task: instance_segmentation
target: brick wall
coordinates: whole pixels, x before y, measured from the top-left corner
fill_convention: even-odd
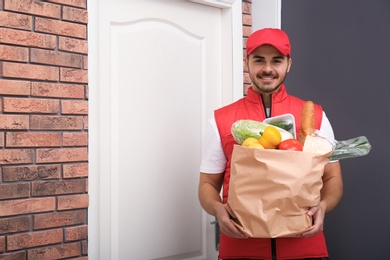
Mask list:
[[[88,232],[87,219],[88,195],[87,191],[88,171],[88,102],[87,53],[87,0],[0,0],[0,259],[56,259],[60,258],[87,259],[87,236]]]
[[[87,259],[87,236],[88,232],[87,219],[88,195],[88,91],[87,0],[0,0],[0,260],[11,259],[56,259],[60,258]],[[243,0],[243,21],[244,47],[247,38],[251,32],[251,0]],[[244,92],[250,83],[244,66]]]
[[[243,0],[242,2],[243,18],[242,23],[243,21],[243,44],[244,48],[243,55],[243,60],[246,55],[246,50],[245,45],[246,47],[246,41],[252,32],[252,15],[251,17],[252,11],[252,0]],[[244,95],[248,94],[247,93],[247,89],[251,86],[251,81],[249,77],[248,70],[245,65],[245,63],[244,63],[243,67],[244,75],[243,73],[244,85]]]

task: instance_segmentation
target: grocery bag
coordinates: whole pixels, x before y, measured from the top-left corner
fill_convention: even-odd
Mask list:
[[[322,178],[325,165],[330,161],[327,157],[319,154],[297,151],[265,149],[256,149],[235,145],[233,150],[231,166],[228,200],[230,206],[237,218],[231,220],[239,229],[250,237],[266,238],[285,237],[294,237],[312,228],[312,217],[306,214],[309,208],[317,205],[320,201],[320,192],[323,185]]]

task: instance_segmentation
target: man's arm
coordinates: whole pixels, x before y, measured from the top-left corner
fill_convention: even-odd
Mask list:
[[[306,237],[310,237],[314,235],[323,230],[325,214],[333,210],[337,206],[341,199],[343,194],[343,184],[340,163],[338,162],[331,162],[333,163],[328,163],[325,167],[323,178],[323,187],[321,190],[321,199],[319,205],[308,210],[308,214],[314,217],[314,224],[313,228],[309,231],[302,234],[302,236]]]
[[[342,197],[343,193],[343,184],[340,163],[338,162],[334,162],[326,165],[323,177],[323,187],[321,191],[321,201],[325,209],[325,213],[329,212],[336,208]]]
[[[234,214],[230,208],[228,204],[223,204],[219,193],[221,189],[223,181],[223,173],[215,174],[211,174],[201,173],[200,178],[198,192],[199,199],[202,206],[205,211],[211,215],[215,216],[217,220],[222,233],[226,234],[228,236],[236,238],[246,238],[246,235],[234,226],[230,219]]]
[[[223,204],[219,193],[221,189],[223,180],[223,173],[217,174],[211,174],[201,173],[200,178],[198,190],[198,194],[200,202],[204,210],[211,215],[216,216],[216,207],[218,207],[218,204]]]

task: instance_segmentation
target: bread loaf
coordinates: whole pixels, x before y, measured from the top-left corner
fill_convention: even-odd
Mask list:
[[[301,115],[301,122],[300,131],[298,135],[298,139],[303,145],[305,141],[305,140],[308,135],[312,135],[315,131],[315,122],[314,107],[314,103],[311,101],[306,101],[306,102],[303,107]]]
[[[316,153],[328,157],[332,154],[333,148],[332,143],[325,138],[318,136],[313,135],[315,136],[307,135],[306,138],[303,148],[304,153],[305,152]]]

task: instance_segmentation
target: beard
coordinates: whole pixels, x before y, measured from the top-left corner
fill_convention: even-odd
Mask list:
[[[253,85],[261,92],[259,93],[270,94],[276,92],[278,89],[283,83],[283,80],[282,82],[273,88],[271,89],[265,88],[264,85],[260,85],[254,82],[253,81]]]
[[[267,94],[271,94],[278,91],[279,88],[284,82],[287,76],[287,68],[286,71],[283,77],[277,79],[280,79],[277,85],[270,89],[268,84],[261,84],[256,81],[257,80],[252,80],[252,83],[260,93]],[[263,73],[259,76],[262,77],[268,77],[273,76],[273,73]],[[250,71],[249,72],[250,74]]]

